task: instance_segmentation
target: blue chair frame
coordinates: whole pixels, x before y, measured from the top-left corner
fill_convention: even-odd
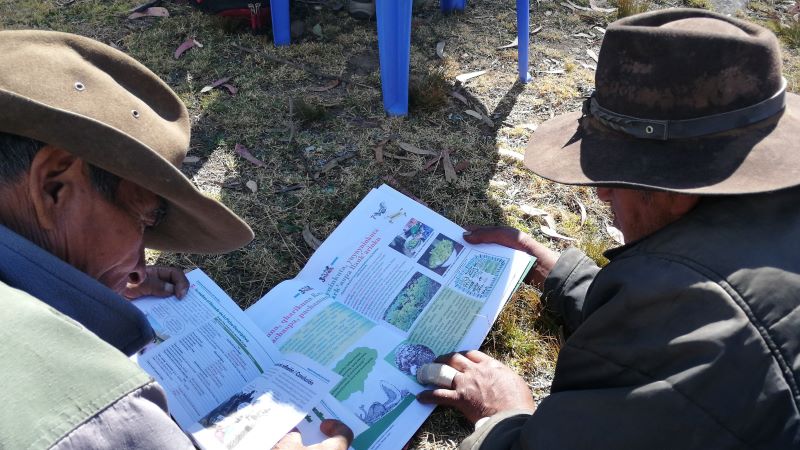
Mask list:
[[[376,8],[382,91],[385,111],[391,116],[404,116],[408,114],[408,97],[410,62],[410,47],[412,8],[413,0],[376,0]],[[518,41],[518,70],[520,82],[526,83],[532,80],[529,70],[529,0],[516,0]],[[291,40],[290,31],[289,0],[270,0],[274,42],[276,46],[289,45]],[[442,13],[449,13],[456,10],[465,10],[467,0],[440,0]]]
[[[382,90],[385,110],[389,116],[404,116],[408,114],[408,99],[412,0],[376,0],[376,6]],[[526,83],[532,80],[529,70],[529,0],[516,0],[518,40],[518,70],[520,82]],[[441,9],[443,13],[466,9],[466,0],[440,0]]]

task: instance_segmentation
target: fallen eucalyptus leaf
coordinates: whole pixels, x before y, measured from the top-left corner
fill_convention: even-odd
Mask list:
[[[445,42],[441,41],[436,44],[435,50],[436,54],[440,59],[444,59],[444,52]]]
[[[566,70],[562,69],[556,69],[554,70],[539,70],[535,71],[538,73],[553,74],[564,74]]]
[[[256,193],[258,189],[257,183],[255,181],[251,180],[250,180],[246,182],[245,185],[252,193]]]
[[[461,94],[455,91],[453,91],[449,93],[449,95],[465,104],[466,106],[470,106],[470,104],[466,97],[465,97]]]
[[[385,146],[389,141],[388,139],[385,139],[381,141],[374,147],[375,158],[377,163],[383,163],[384,161],[384,155],[383,151]]]
[[[219,86],[225,88],[229,93],[231,95],[236,95],[238,91],[238,88],[228,83],[226,83]]]
[[[302,234],[304,240],[307,244],[310,247],[314,250],[318,249],[322,245],[322,241],[313,235],[308,224],[306,224],[303,229]]]
[[[576,241],[576,239],[561,234],[556,231],[548,226],[542,225],[540,229],[542,233],[552,238],[570,241]]]
[[[585,68],[594,71],[596,71],[596,66],[594,65],[589,64],[581,62],[580,61],[580,65]]]
[[[593,10],[589,7],[584,7],[576,4],[568,0],[565,0],[567,1],[560,3],[564,6],[566,6],[574,10],[588,11],[592,11]]]
[[[328,83],[322,86],[309,88],[309,91],[316,92],[323,92],[328,91],[336,87],[340,84],[340,80],[336,79],[335,79],[333,80],[332,80]]]
[[[535,132],[537,130],[538,126],[537,124],[531,123],[526,123],[518,125],[517,124],[517,128],[520,128],[528,130]]]
[[[478,71],[461,74],[457,76],[456,75],[456,80],[462,84],[471,79],[478,77],[487,73],[487,70],[482,70]]]
[[[298,183],[279,189],[272,192],[274,194],[278,194],[300,190],[305,188],[305,185]]]
[[[596,62],[598,62],[598,57],[597,53],[590,49],[587,49],[586,51],[587,55],[591,58]]]
[[[200,161],[200,157],[194,156],[188,156],[184,158],[183,163],[184,164],[192,164],[196,163]]]
[[[604,8],[600,7],[597,5],[595,0],[589,0],[590,8],[591,10],[602,13],[611,13],[617,10],[615,9],[617,8]]]
[[[464,171],[470,167],[470,163],[468,160],[464,160],[455,165],[454,169],[455,169],[456,174],[458,174]]]
[[[542,31],[543,27],[541,25],[530,32],[530,34],[537,34]]]
[[[458,178],[456,172],[451,159],[450,158],[450,151],[445,149],[442,153],[442,158],[445,175],[446,182],[455,182]]]
[[[252,154],[246,147],[241,144],[236,143],[234,148],[235,152],[248,161],[254,165],[261,167],[265,167],[266,165],[265,163],[254,156]]]
[[[617,243],[623,246],[625,242],[624,240],[624,236],[621,231],[612,225],[607,223],[606,226],[606,231],[611,238]]]
[[[464,113],[480,120],[490,127],[494,127],[494,123],[491,119],[484,115],[479,112],[472,110],[465,110]]]
[[[321,25],[318,23],[312,27],[312,33],[320,38],[323,38],[324,36],[323,34]]]
[[[174,55],[174,59],[179,59],[185,52],[194,47],[202,48],[202,44],[199,43],[196,39],[190,38],[184,42],[175,50]]]
[[[163,7],[149,7],[142,11],[138,11],[134,12],[128,16],[128,19],[132,20],[144,17],[168,17],[169,13],[167,9]]]
[[[430,160],[424,165],[423,169],[427,171],[428,171],[435,166],[434,165],[438,163],[442,158],[442,153],[440,153],[434,158]]]
[[[439,154],[435,152],[430,150],[421,149],[411,144],[405,143],[400,141],[398,144],[400,148],[408,152],[420,155],[435,156]]]
[[[593,29],[601,33],[601,34],[605,34],[606,33],[606,29],[602,27],[598,26],[594,26]]]
[[[200,92],[205,93],[210,91],[215,88],[224,84],[231,80],[231,77],[224,77],[213,82],[209,85],[203,87]]]
[[[518,47],[518,37],[516,37],[511,43],[497,47],[495,48],[498,50]]]
[[[580,212],[580,226],[582,227],[585,223],[588,217],[586,208],[579,198],[578,199],[577,194],[574,198],[579,208]]]
[[[384,152],[384,156],[391,159],[401,160],[410,161],[415,161],[416,159],[412,157],[406,156],[397,155],[397,154],[390,152]]]
[[[515,151],[505,148],[500,148],[499,150],[498,148],[498,153],[501,157],[505,157],[519,161],[523,161],[524,159],[524,155]]]
[[[577,33],[572,35],[574,37],[582,37],[591,39],[595,37],[585,33]]]
[[[530,206],[530,205],[525,204],[520,206],[520,210],[525,214],[531,216],[542,216],[549,215],[549,213],[542,209]]]
[[[349,152],[339,156],[335,157],[330,160],[315,174],[315,178],[319,177],[320,174],[326,173],[339,165],[339,163],[343,162],[356,156],[355,152]]]

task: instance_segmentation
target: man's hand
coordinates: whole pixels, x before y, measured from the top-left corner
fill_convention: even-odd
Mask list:
[[[516,229],[509,227],[468,227],[469,231],[464,233],[463,238],[471,244],[494,243],[525,252],[537,258],[536,267],[525,277],[525,282],[531,284],[538,289],[542,289],[545,280],[558,259],[559,254],[551,250],[528,235]]]
[[[533,411],[535,407],[530,389],[525,381],[508,367],[480,351],[469,351],[464,353],[452,353],[438,357],[436,362],[449,365],[459,371],[453,379],[451,389],[443,388],[421,392],[416,398],[422,403],[443,405],[453,407],[463,413],[468,420],[473,423],[484,417],[488,417],[502,411],[517,409]]]
[[[146,278],[141,282],[137,284],[128,284],[123,294],[127,299],[135,299],[144,296],[148,296],[167,297],[173,295],[182,298],[186,295],[189,287],[189,283],[184,273],[181,269],[175,267],[157,266],[146,266]]]
[[[313,450],[347,450],[353,439],[353,433],[348,427],[338,420],[332,420],[328,419],[323,421],[320,425],[320,430],[330,438],[320,443],[306,447],[303,446],[300,433],[295,430],[289,433],[274,446],[272,450],[300,450],[304,449]]]

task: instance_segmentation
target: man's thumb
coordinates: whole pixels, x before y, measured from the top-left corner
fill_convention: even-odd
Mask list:
[[[337,441],[341,442],[341,446],[334,445],[332,446],[327,446],[324,448],[336,449],[340,448],[344,450],[348,448],[354,437],[352,430],[339,420],[327,419],[320,423],[320,430],[326,435],[331,438],[325,441],[327,445],[329,441],[334,441],[330,444],[337,444]]]

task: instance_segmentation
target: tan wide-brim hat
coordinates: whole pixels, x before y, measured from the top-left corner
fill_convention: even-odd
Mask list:
[[[88,38],[70,34],[46,31],[0,31],[0,131],[30,138],[67,150],[89,163],[137,184],[167,200],[168,208],[164,221],[145,235],[145,246],[153,249],[199,253],[223,253],[242,247],[253,239],[253,232],[247,224],[221,203],[202,194],[179,169],[189,147],[190,123],[186,107],[171,89],[147,68],[122,52]]]
[[[599,56],[594,95],[585,102],[583,111],[558,116],[542,124],[531,138],[525,156],[525,165],[541,177],[565,184],[636,188],[709,195],[739,194],[767,192],[800,185],[800,153],[797,148],[800,125],[800,97],[785,92],[779,44],[772,32],[754,24],[697,9],[669,9],[630,17],[611,24],[607,29]]]

